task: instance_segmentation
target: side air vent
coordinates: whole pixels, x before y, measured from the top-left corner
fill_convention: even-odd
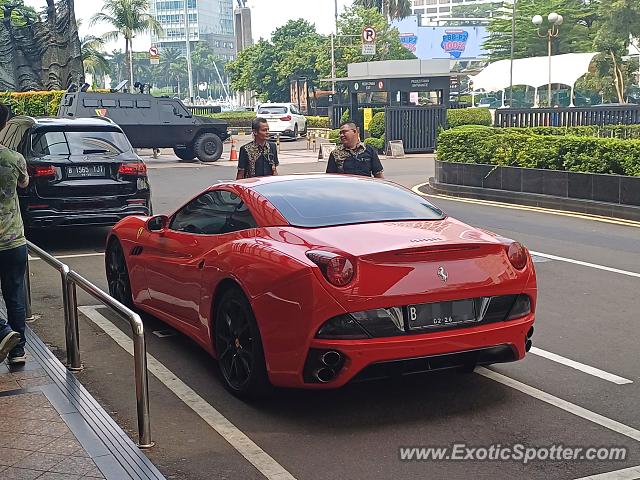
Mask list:
[[[141,254],[143,250],[143,247],[141,246],[136,246],[134,247],[133,247],[130,253],[131,256],[137,256]]]

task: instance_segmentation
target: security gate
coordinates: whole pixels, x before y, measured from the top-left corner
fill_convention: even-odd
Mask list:
[[[405,153],[416,153],[433,152],[436,147],[438,129],[445,126],[446,118],[446,106],[412,107],[400,106],[402,107],[385,107],[385,141],[396,140],[402,140]]]

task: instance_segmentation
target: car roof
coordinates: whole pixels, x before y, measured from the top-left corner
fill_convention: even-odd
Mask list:
[[[114,127],[118,128],[116,124],[109,119],[97,117],[95,118],[68,118],[46,117],[15,116],[8,121],[28,123],[35,126],[48,126],[63,127],[67,126],[72,127]]]
[[[258,108],[267,107],[277,107],[284,106],[289,107],[293,104],[289,103],[262,103],[264,104],[260,104]]]
[[[279,183],[296,181],[323,178],[329,178],[333,179],[337,182],[344,181],[374,181],[379,182],[382,180],[354,175],[330,174],[318,173],[320,174],[302,174],[269,176],[246,178],[248,179],[232,180],[226,181],[210,186],[207,190],[212,190],[218,187],[227,185],[234,185],[246,189],[252,189],[259,186],[274,183]]]

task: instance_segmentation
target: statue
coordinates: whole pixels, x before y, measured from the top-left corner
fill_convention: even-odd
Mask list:
[[[7,0],[0,7],[1,22],[0,27],[0,91],[63,90],[72,82],[80,82],[84,77],[81,50],[74,10],[74,0],[46,0],[47,6],[40,19],[35,19],[25,13],[22,0]],[[24,20],[16,23],[15,18]]]

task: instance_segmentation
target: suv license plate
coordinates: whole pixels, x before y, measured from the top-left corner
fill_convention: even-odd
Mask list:
[[[67,166],[67,176],[70,178],[103,177],[105,174],[105,169],[104,165],[81,165],[76,166]]]

